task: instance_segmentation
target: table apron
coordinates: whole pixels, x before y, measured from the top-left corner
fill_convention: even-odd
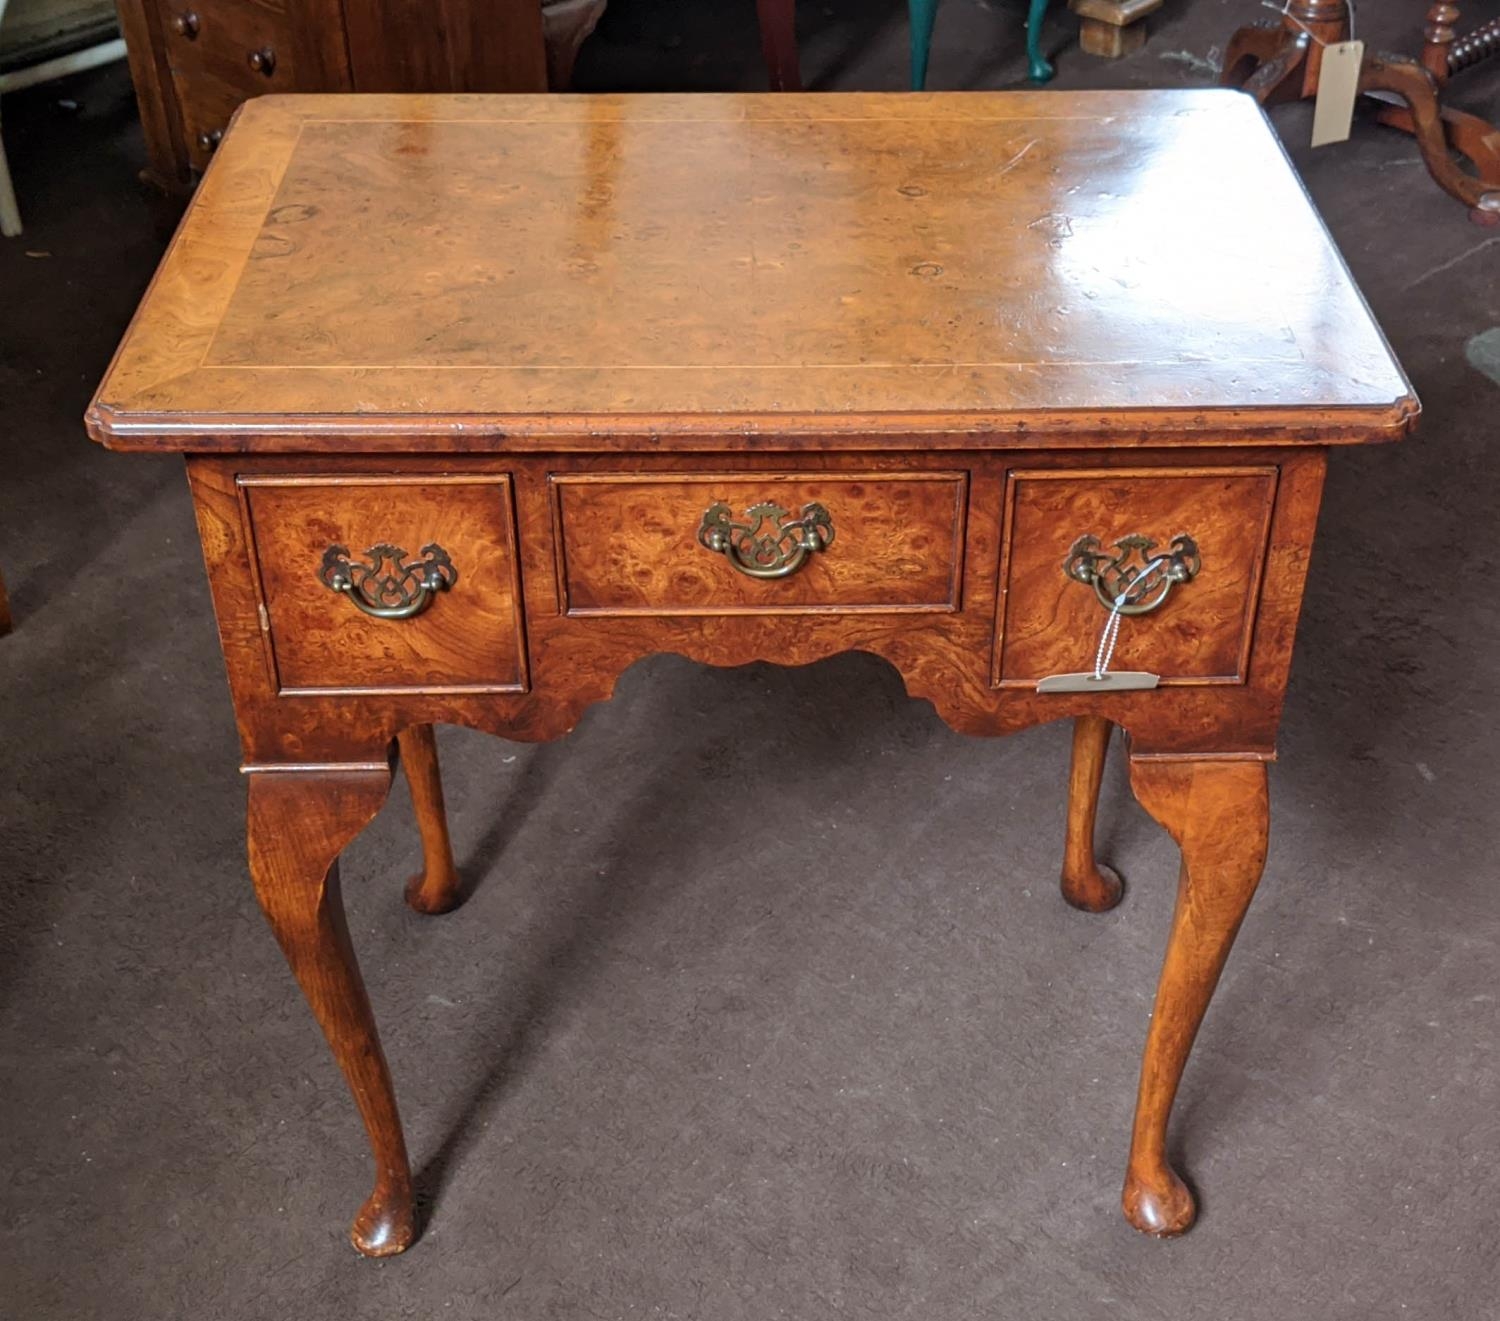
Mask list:
[[[884,657],[954,730],[989,736],[1080,714],[1102,715],[1131,733],[1135,755],[1272,757],[1327,459],[1322,448],[984,452],[878,451],[596,455],[191,455],[187,463],[247,767],[384,765],[390,739],[411,724],[454,723],[525,741],[561,737],[641,657],[668,652],[720,667],[762,661],[797,666],[856,649]],[[1037,692],[1045,674],[1092,669],[1113,596],[1144,568],[1154,608],[1121,620],[1113,669],[1159,673],[1161,685],[1148,691]]]

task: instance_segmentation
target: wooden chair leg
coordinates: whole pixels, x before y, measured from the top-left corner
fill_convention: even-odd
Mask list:
[[[1278,23],[1256,23],[1236,30],[1225,47],[1219,77],[1219,85],[1225,87],[1240,87],[1259,65],[1274,57],[1290,42],[1290,36],[1284,26]]]
[[[928,69],[931,39],[934,26],[938,0],[909,0],[911,88],[915,91],[924,91]]]
[[[1263,105],[1295,100],[1315,94],[1324,46],[1347,39],[1350,13],[1346,0],[1287,0],[1280,23],[1260,22],[1237,30],[1228,42],[1222,64],[1220,85],[1241,87]]]
[[[1053,65],[1042,55],[1040,45],[1042,27],[1049,0],[1030,0],[1026,30],[1026,46],[1028,58],[1028,75],[1033,81],[1046,82],[1053,78],[1055,71]]]
[[[1132,786],[1141,804],[1179,842],[1182,858],[1176,907],[1145,1049],[1122,1206],[1127,1219],[1137,1229],[1160,1237],[1178,1234],[1189,1228],[1196,1216],[1195,1198],[1167,1160],[1167,1132],[1170,1113],[1190,1050],[1264,866],[1268,828],[1267,772],[1263,761],[1131,759]]]
[[[1500,220],[1500,134],[1493,129],[1487,134],[1467,124],[1460,133],[1451,133],[1444,120],[1437,84],[1428,71],[1415,62],[1367,54],[1359,82],[1359,91],[1387,101],[1395,97],[1405,106],[1382,110],[1382,118],[1413,134],[1431,178],[1445,191],[1470,207],[1474,220],[1491,225]],[[1470,157],[1479,174],[1469,174],[1453,160],[1452,151],[1464,152],[1466,147],[1472,150]]]
[[[424,857],[423,871],[409,879],[405,891],[406,901],[416,912],[439,915],[456,907],[462,897],[448,829],[437,750],[432,725],[416,725],[403,730],[397,737],[401,760],[409,784]]]
[[[1253,97],[1261,106],[1267,106],[1304,98],[1308,93],[1306,89],[1308,77],[1309,62],[1305,50],[1289,44],[1277,54],[1260,64],[1243,83],[1243,90]]]
[[[1095,858],[1094,844],[1097,804],[1108,744],[1113,728],[1109,720],[1096,716],[1080,716],[1074,722],[1064,855],[1061,882],[1062,895],[1071,906],[1090,912],[1108,911],[1119,903],[1123,893],[1122,879],[1112,868],[1098,864]]]
[[[769,74],[771,87],[774,91],[802,91],[800,65],[795,26],[795,0],[757,0],[758,13],[763,53]]]
[[[1297,99],[1307,94],[1307,47],[1299,44],[1293,32],[1283,25],[1258,24],[1236,30],[1226,47],[1219,82],[1221,86],[1243,88],[1262,104]]]
[[[345,1077],[364,1121],[375,1163],[375,1186],[352,1223],[351,1238],[358,1251],[372,1257],[401,1253],[416,1237],[410,1169],[391,1079],[346,924],[339,885],[337,855],[378,811],[389,789],[389,771],[309,772],[255,772],[249,776],[248,845],[250,869],[259,902]]]

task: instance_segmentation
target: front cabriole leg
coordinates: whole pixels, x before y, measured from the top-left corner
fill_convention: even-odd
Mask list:
[[[389,769],[342,771],[256,771],[249,775],[248,841],[250,869],[259,902],[346,1079],[365,1124],[375,1164],[375,1187],[354,1220],[350,1237],[360,1253],[379,1257],[402,1252],[415,1238],[411,1175],[396,1101],[370,1005],[348,933],[339,886],[337,855],[377,812],[389,791]]]
[[[1266,767],[1263,761],[1131,758],[1132,787],[1140,803],[1180,844],[1182,859],[1174,917],[1145,1048],[1123,1200],[1124,1216],[1140,1231],[1159,1236],[1179,1235],[1192,1225],[1197,1211],[1194,1196],[1167,1161],[1167,1124],[1187,1058],[1236,935],[1261,876],[1267,849],[1268,817]]]

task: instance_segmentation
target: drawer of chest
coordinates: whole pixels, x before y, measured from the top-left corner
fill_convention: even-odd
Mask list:
[[[1217,469],[1048,470],[1011,472],[1006,483],[1005,534],[997,624],[994,683],[1032,688],[1044,676],[1093,671],[1103,630],[1117,601],[1123,606],[1110,669],[1158,674],[1162,683],[1232,684],[1245,682],[1277,483],[1274,466]]]
[[[310,87],[326,76],[320,37],[313,29],[323,16],[316,5],[310,14],[302,4],[255,3],[250,0],[156,0],[168,64],[176,78],[204,73],[224,84],[241,88],[244,96]]]
[[[247,98],[243,91],[202,73],[186,76],[179,75],[174,79],[178,89],[179,105],[189,158],[196,169],[202,171],[206,169],[234,113]]]
[[[527,678],[511,481],[502,474],[459,477],[246,476],[238,482],[255,563],[262,623],[280,692],[524,691]]]
[[[314,30],[322,14],[274,3],[256,3],[245,0],[157,0],[162,39],[180,109],[189,152],[197,168],[204,168],[237,106],[250,97],[273,92],[337,90],[344,82],[337,68],[329,68],[328,52],[323,48],[331,38]]]
[[[964,473],[770,473],[554,476],[551,482],[563,608],[570,614],[702,615],[957,609],[963,545],[963,519],[967,479]]]

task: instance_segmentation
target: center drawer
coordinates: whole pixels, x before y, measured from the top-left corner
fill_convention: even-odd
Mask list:
[[[681,615],[883,611],[952,611],[958,609],[967,477],[962,473],[769,473],[758,474],[558,475],[551,478],[563,606],[570,615]]]

